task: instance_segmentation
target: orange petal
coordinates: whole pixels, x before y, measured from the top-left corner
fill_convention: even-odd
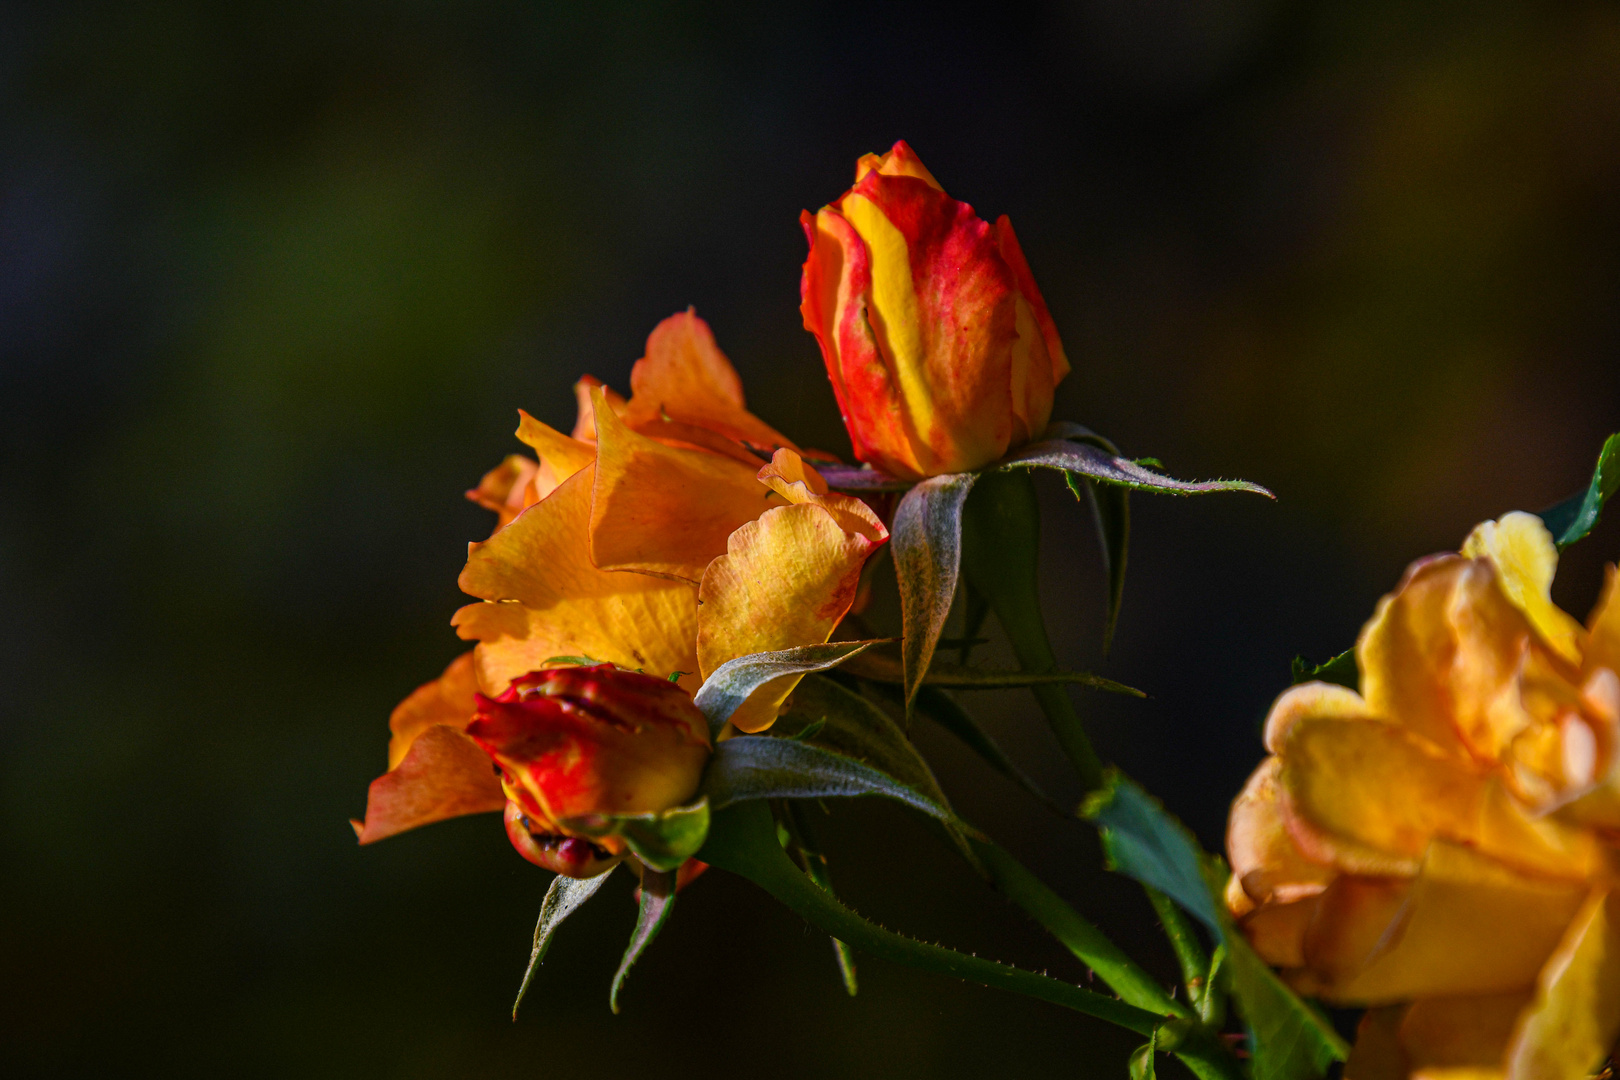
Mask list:
[[[866,518],[836,501],[845,498],[804,491],[808,501],[774,509],[738,529],[729,539],[727,553],[710,564],[701,582],[698,645],[699,666],[705,678],[723,663],[742,655],[826,642],[853,602],[864,562],[888,534],[859,500],[848,500],[865,510]],[[731,717],[732,724],[744,732],[767,729],[800,678],[788,675],[763,685]]]
[[[1292,902],[1266,904],[1240,919],[1240,925],[1258,956],[1269,965],[1284,968],[1299,968],[1305,964],[1305,934],[1317,910],[1320,897],[1311,896]]]
[[[367,844],[425,824],[467,814],[504,809],[506,799],[488,756],[460,731],[445,725],[434,725],[419,733],[398,765],[370,784],[365,821],[352,823],[361,844]]]
[[[830,493],[824,478],[796,452],[786,447],[776,451],[771,462],[757,473],[758,480],[792,504],[814,504],[822,507],[832,514],[846,532],[857,533],[878,544],[888,538],[887,529],[868,504],[857,498],[839,493]]]
[[[1477,559],[1488,559],[1497,571],[1499,585],[1508,599],[1525,614],[1543,641],[1572,665],[1580,663],[1584,632],[1578,622],[1555,605],[1550,594],[1557,567],[1558,551],[1550,532],[1538,516],[1516,510],[1493,522],[1489,521],[1477,525],[1463,544],[1462,555]]]
[[[1252,901],[1263,904],[1274,901],[1285,904],[1321,892],[1336,875],[1332,867],[1308,860],[1299,850],[1290,836],[1279,801],[1278,777],[1282,760],[1271,756],[1257,769],[1232,805],[1227,834],[1227,852],[1235,878]]]
[[[622,420],[598,410],[598,451],[590,523],[591,557],[601,570],[631,570],[698,583],[710,561],[726,552],[728,535],[781,501],[755,478],[757,470],[732,459],[700,451],[668,446],[632,431]]]
[[[1571,921],[1566,934],[1539,977],[1534,998],[1516,1026],[1506,1057],[1509,1080],[1542,1080],[1548,1078],[1579,1080],[1594,1073],[1620,1037],[1620,892],[1594,892]]]
[[[1406,1010],[1406,1005],[1368,1009],[1359,1022],[1355,1043],[1344,1069],[1344,1080],[1407,1080],[1408,1066],[1398,1041],[1398,1031]]]
[[[1600,667],[1620,672],[1620,572],[1613,563],[1605,567],[1605,583],[1599,600],[1588,619],[1589,634],[1585,659],[1585,670],[1589,671]]]
[[[592,443],[564,435],[520,409],[520,425],[516,433],[517,438],[536,451],[539,461],[539,467],[535,482],[536,501],[549,495],[559,484],[595,460],[596,449]]]
[[[573,439],[593,443],[596,439],[595,407],[592,397],[593,392],[600,389],[615,415],[623,415],[627,407],[625,398],[593,376],[585,375],[574,384],[577,409],[576,423],[572,432]]]
[[[484,475],[477,488],[465,492],[468,499],[498,514],[497,529],[504,527],[519,513],[539,497],[532,487],[538,472],[537,463],[519,455],[509,455],[501,464]]]
[[[1279,752],[1290,729],[1300,719],[1309,717],[1370,720],[1374,717],[1364,700],[1354,691],[1340,685],[1321,682],[1308,682],[1292,687],[1277,698],[1265,722],[1263,740],[1266,748],[1275,754]]]
[[[1399,1043],[1414,1075],[1452,1080],[1503,1076],[1503,1057],[1512,1034],[1514,1023],[1529,998],[1528,991],[1514,991],[1505,993],[1433,998],[1415,1002],[1403,1017],[1398,1034]]]
[[[659,675],[697,671],[695,648],[697,618],[695,590],[688,585],[642,575],[600,571],[587,557],[591,496],[596,466],[587,466],[489,541],[472,545],[460,582],[462,590],[487,602],[461,608],[454,621],[462,638],[479,641],[475,659],[481,688],[491,696],[505,690],[511,679],[537,669],[555,655],[582,655]]]
[[[1392,931],[1397,929],[1413,884],[1408,879],[1343,876],[1333,882],[1318,898],[1314,917],[1306,930],[1303,942],[1304,965],[1317,977],[1331,983],[1353,976],[1362,970],[1388,940]]]
[[[434,725],[444,725],[459,731],[464,729],[476,710],[474,695],[478,688],[472,650],[468,650],[451,662],[440,677],[419,687],[394,709],[389,722],[392,737],[389,744],[388,767],[392,769],[398,766],[417,737]]]
[[[943,192],[943,188],[904,140],[896,142],[888,153],[882,155],[866,154],[857,160],[856,177],[857,184],[870,170],[889,176],[908,176],[922,180],[937,191]]]
[[[746,410],[741,382],[733,366],[718,348],[708,325],[690,309],[661,321],[648,338],[645,357],[636,363],[631,374],[632,397],[624,421],[634,428],[665,414],[670,419],[703,427],[737,441],[769,449],[794,444]]]
[[[1429,849],[1397,922],[1374,957],[1360,971],[1348,974],[1318,972],[1323,984],[1305,988],[1327,1000],[1348,1004],[1383,1004],[1412,998],[1495,993],[1529,989],[1587,895],[1586,886],[1527,876],[1461,845],[1437,842]]]

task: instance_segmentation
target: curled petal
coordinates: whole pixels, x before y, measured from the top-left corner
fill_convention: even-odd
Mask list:
[[[1309,682],[1292,687],[1276,700],[1265,722],[1263,738],[1265,746],[1274,754],[1279,752],[1289,731],[1296,722],[1304,718],[1373,719],[1373,715],[1360,695],[1346,687],[1324,682]]]
[[[598,449],[590,522],[590,549],[593,562],[603,570],[630,570],[697,583],[711,560],[725,553],[728,535],[744,524],[782,502],[756,479],[756,469],[735,460],[702,451],[666,445],[633,431],[618,418],[598,411]]]
[[[1544,642],[1571,664],[1580,664],[1583,631],[1579,623],[1553,603],[1550,593],[1557,566],[1558,552],[1551,534],[1538,516],[1517,510],[1494,522],[1484,522],[1475,528],[1463,545],[1462,554],[1468,557],[1488,559],[1497,570],[1502,590],[1514,605],[1524,612]]]
[[[595,457],[595,447],[591,443],[567,436],[535,419],[520,409],[520,425],[516,433],[517,438],[536,451],[539,461],[539,468],[535,480],[536,501],[551,494],[559,484],[591,463]]]
[[[595,466],[589,466],[562,483],[557,490],[488,541],[473,545],[459,583],[464,591],[485,601],[462,608],[453,620],[462,638],[479,641],[475,659],[480,685],[488,694],[504,690],[512,679],[542,667],[547,660],[558,655],[583,655],[660,675],[698,670],[694,647],[697,619],[695,590],[688,585],[639,574],[608,573],[597,568],[588,557],[588,533]]]
[[[572,437],[576,440],[591,443],[596,441],[596,431],[594,393],[600,391],[608,406],[617,416],[622,416],[628,406],[626,399],[593,376],[585,375],[573,385],[577,408],[577,415]]]
[[[1332,867],[1306,858],[1290,835],[1279,799],[1278,777],[1282,759],[1270,757],[1258,768],[1232,806],[1227,833],[1227,850],[1233,874],[1246,896],[1256,904],[1287,903],[1320,893],[1337,876]]]
[[[361,844],[369,844],[412,828],[461,815],[503,809],[506,799],[489,759],[465,734],[453,727],[436,724],[419,733],[398,765],[372,782],[369,788],[365,820],[351,822]]]
[[[637,362],[631,373],[632,398],[623,419],[636,429],[663,416],[715,432],[734,440],[767,449],[795,444],[746,410],[742,386],[735,369],[716,344],[708,324],[690,309],[661,321],[648,338],[645,357]]]
[[[477,488],[468,490],[465,494],[468,499],[498,515],[497,529],[504,527],[520,512],[540,498],[533,485],[539,471],[536,462],[516,454],[506,457],[501,464],[484,475]]]

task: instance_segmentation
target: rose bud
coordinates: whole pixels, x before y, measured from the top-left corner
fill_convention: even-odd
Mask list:
[[[949,198],[903,140],[887,154],[860,158],[855,185],[829,206],[800,216],[810,247],[801,282],[803,325],[817,337],[857,457],[897,477],[910,479],[978,469],[1042,433],[1051,413],[1054,387],[1070,370],[1062,345],[1006,216],[987,224],[966,204]]]
[[[465,732],[496,762],[508,801],[505,819],[508,834],[520,854],[533,863],[572,877],[590,877],[605,871],[626,854],[625,842],[618,836],[591,838],[569,832],[566,822],[588,816],[657,813],[689,802],[695,794],[711,750],[707,722],[686,691],[668,680],[603,665],[587,667],[565,667],[533,672],[517,679],[498,697],[476,696],[478,711]]]

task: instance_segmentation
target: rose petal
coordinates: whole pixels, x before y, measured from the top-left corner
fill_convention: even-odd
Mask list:
[[[1321,892],[1336,875],[1333,867],[1308,860],[1295,844],[1289,832],[1279,801],[1278,777],[1281,766],[1280,758],[1270,757],[1257,769],[1233,804],[1228,824],[1227,851],[1234,876],[1250,900],[1263,904],[1274,900],[1286,903]]]
[[[1433,998],[1415,1002],[1402,1019],[1397,1039],[1410,1068],[1426,1076],[1447,1077],[1502,1076],[1503,1059],[1516,1019],[1530,997],[1528,990],[1503,993]]]
[[[389,722],[392,737],[389,744],[388,767],[392,769],[398,766],[417,737],[436,724],[463,731],[476,710],[474,695],[478,688],[473,653],[470,649],[451,662],[440,677],[419,687],[394,709]]]
[[[1550,532],[1540,518],[1533,514],[1515,511],[1493,522],[1488,521],[1476,526],[1463,545],[1462,554],[1468,557],[1489,559],[1496,569],[1502,591],[1514,605],[1524,612],[1542,640],[1572,665],[1580,663],[1584,631],[1578,622],[1553,603],[1550,593],[1557,567],[1558,551]]]
[[[489,758],[468,737],[450,726],[435,725],[418,734],[399,765],[370,783],[365,822],[351,821],[360,842],[365,845],[422,825],[462,815],[504,809],[506,799]]]
[[[535,493],[538,499],[550,495],[559,484],[595,460],[596,450],[593,444],[563,434],[535,419],[520,408],[520,425],[516,433],[517,438],[536,451],[539,461],[539,469],[535,481]]]
[[[468,499],[498,515],[497,530],[508,524],[519,512],[539,499],[532,485],[538,473],[537,463],[515,453],[505,458],[501,464],[484,475],[477,488],[464,492]]]
[[[1567,932],[1541,973],[1533,1000],[1519,1020],[1506,1055],[1509,1080],[1539,1080],[1565,1077],[1578,1080],[1594,1072],[1620,1036],[1620,893],[1595,890],[1569,924]]]

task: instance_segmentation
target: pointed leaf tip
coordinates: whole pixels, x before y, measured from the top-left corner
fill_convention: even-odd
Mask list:
[[[1620,432],[1608,437],[1600,451],[1591,481],[1585,489],[1539,515],[1555,538],[1558,549],[1563,550],[1587,536],[1598,523],[1604,505],[1620,488]]]
[[[930,664],[952,604],[960,570],[963,507],[976,478],[972,473],[933,476],[907,491],[896,509],[890,542],[901,600],[903,629],[904,700],[908,709]]]
[[[529,987],[536,968],[543,960],[557,927],[581,905],[598,891],[612,872],[611,866],[607,871],[589,879],[575,879],[560,874],[554,877],[543,901],[533,939],[531,954],[512,1008],[512,1018],[515,1023],[518,1010]]]
[[[647,866],[643,872],[640,904],[637,923],[610,988],[610,1009],[616,1015],[620,1014],[619,995],[630,970],[661,930],[671,914],[676,899],[675,878],[674,873],[664,873]]]

